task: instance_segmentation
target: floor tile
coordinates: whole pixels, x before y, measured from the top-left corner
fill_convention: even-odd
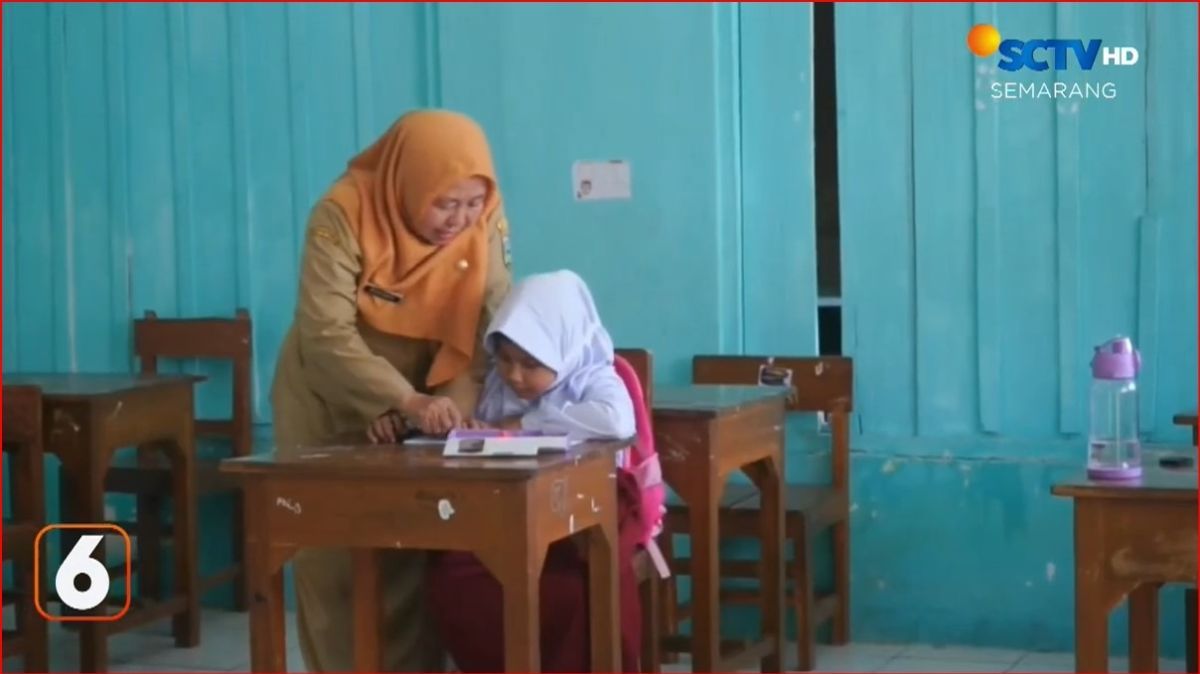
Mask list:
[[[855,643],[843,646],[816,645],[816,672],[1074,672],[1074,658],[1072,653],[1024,653],[1012,650],[950,646],[938,647],[928,645]],[[171,672],[206,674],[249,671],[249,614],[229,611],[204,611],[202,619],[202,645],[195,649],[176,649],[168,620],[113,637],[109,642],[111,671],[116,673]],[[51,628],[51,669],[56,672],[78,672],[78,633],[54,624]],[[295,615],[290,612],[286,618],[288,671],[297,673],[306,671],[299,649]],[[1159,670],[1165,674],[1182,673],[1185,669],[1183,661],[1163,660]],[[692,671],[689,658],[683,656],[678,664],[663,666],[669,674]],[[785,648],[785,667],[795,672],[796,646],[790,642]],[[1128,672],[1128,658],[1113,658],[1109,669],[1114,672]]]
[[[1007,671],[1017,673],[1048,672],[1052,673],[1065,672],[1074,672],[1074,654],[1056,653],[1027,653],[1012,667]]]
[[[815,671],[824,672],[876,672],[903,651],[906,646],[897,644],[850,644],[842,646],[818,645],[816,651]],[[794,652],[788,659],[789,665],[795,666]]]
[[[1022,651],[1006,649],[978,648],[954,646],[941,647],[926,645],[914,645],[909,646],[902,652],[902,656],[908,658],[934,660],[951,660],[965,662],[994,663],[1009,666],[1016,664],[1024,655]]]
[[[200,669],[192,667],[169,667],[151,666],[151,664],[119,664],[108,669],[115,674],[119,674],[123,672],[132,674],[145,672],[146,673],[158,672],[183,674],[189,672],[193,672],[199,674],[223,674],[223,670],[205,669]]]
[[[1023,657],[1008,671],[1016,673],[1043,672],[1075,672],[1074,653],[1044,653],[1030,652]],[[1163,674],[1181,674],[1186,671],[1186,663],[1181,660],[1160,659],[1159,671]],[[1115,657],[1110,659],[1108,671],[1116,673],[1129,672],[1128,658],[1124,657]]]
[[[878,672],[928,672],[932,673],[945,672],[1005,672],[1010,665],[999,663],[940,659],[918,658],[900,656],[888,661]]]

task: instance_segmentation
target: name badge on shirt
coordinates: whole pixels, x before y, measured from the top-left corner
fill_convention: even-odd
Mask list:
[[[508,224],[506,218],[501,218],[496,225],[501,234],[502,242],[502,250],[503,262],[506,268],[511,268],[512,264],[511,248],[510,241]]]
[[[364,291],[377,299],[396,304],[402,303],[403,297],[373,286],[365,286]]]

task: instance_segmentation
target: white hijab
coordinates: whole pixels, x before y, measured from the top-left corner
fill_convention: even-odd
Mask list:
[[[498,310],[486,332],[484,345],[490,355],[495,355],[497,333],[501,334],[556,373],[556,379],[552,387],[536,401],[522,401],[505,383],[494,367],[488,372],[477,415],[482,421],[492,422],[526,413],[536,406],[545,406],[560,410],[580,400],[589,382],[598,375],[611,371],[614,359],[614,347],[611,337],[601,323],[593,298],[585,282],[573,271],[561,270],[528,277],[516,285]]]

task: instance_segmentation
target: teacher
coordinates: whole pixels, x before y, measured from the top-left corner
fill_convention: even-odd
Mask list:
[[[380,416],[398,414],[411,430],[440,435],[467,421],[474,410],[486,368],[481,334],[511,287],[508,232],[487,139],[477,123],[456,112],[428,110],[405,114],[372,146],[350,161],[347,171],[315,206],[308,223],[295,317],[279,354],[272,394],[275,439],[279,450],[331,443],[341,434],[361,431]],[[293,558],[301,651],[309,672],[353,671],[352,561],[348,550],[305,549]],[[391,550],[381,565],[383,663],[384,671],[441,672],[445,656],[425,611],[423,586],[426,560],[424,552]]]

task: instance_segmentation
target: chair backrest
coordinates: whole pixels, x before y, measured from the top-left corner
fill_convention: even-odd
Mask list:
[[[617,351],[614,366],[630,394],[634,405],[637,438],[626,457],[625,468],[637,479],[642,499],[641,507],[642,527],[640,541],[651,557],[660,574],[665,578],[669,573],[669,569],[654,540],[663,529],[666,510],[666,487],[663,479],[660,460],[655,447],[651,415],[651,397],[649,393],[651,378],[651,356],[647,350],[623,349]]]
[[[619,348],[615,350],[617,356],[625,360],[632,368],[638,377],[647,407],[652,409],[653,391],[653,359],[651,354],[647,349],[625,348]]]
[[[234,318],[213,318],[161,319],[152,311],[147,311],[144,318],[134,320],[134,351],[140,362],[142,373],[157,373],[160,359],[196,359],[233,361],[232,415],[229,420],[196,420],[197,435],[225,437],[231,439],[234,457],[248,455],[252,450],[252,323],[247,309],[238,309]]]
[[[7,486],[12,496],[12,521],[41,524],[45,519],[43,441],[44,434],[42,393],[39,387],[4,385],[2,394],[3,432],[3,452],[9,455],[10,467]]]
[[[651,421],[650,404],[650,398],[646,394],[642,383],[645,377],[632,362],[625,358],[622,354],[618,353],[615,358],[614,365],[618,375],[622,380],[631,396],[634,406],[637,440],[629,460],[633,465],[657,455],[655,447]]]
[[[840,489],[847,489],[849,478],[849,416],[853,409],[853,361],[845,357],[734,356],[718,355],[700,355],[694,357],[692,378],[695,384],[725,385],[760,385],[767,381],[790,381],[791,391],[786,409],[793,412],[820,412],[826,416],[831,430],[833,485]],[[764,377],[764,371],[773,376]]]

